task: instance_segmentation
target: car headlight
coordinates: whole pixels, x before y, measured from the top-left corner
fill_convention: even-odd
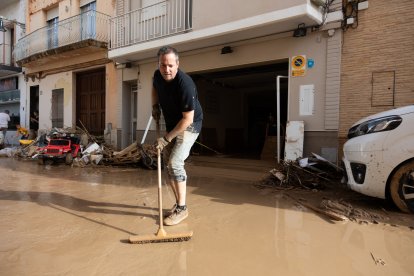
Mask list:
[[[394,115],[393,116],[389,116],[370,120],[362,123],[351,128],[348,133],[348,139],[359,136],[368,134],[373,133],[392,130],[396,128],[401,124],[402,120],[401,116]]]

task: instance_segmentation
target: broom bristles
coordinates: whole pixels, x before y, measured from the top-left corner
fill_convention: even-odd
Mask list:
[[[129,238],[129,242],[135,244],[155,243],[168,242],[177,242],[186,241],[190,240],[193,234],[192,230],[191,232],[185,233],[174,234],[156,235],[158,234],[150,235],[138,235],[130,236]]]

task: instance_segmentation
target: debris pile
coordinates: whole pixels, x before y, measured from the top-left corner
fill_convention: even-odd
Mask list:
[[[142,144],[135,142],[130,145],[124,149],[118,152],[114,151],[110,152],[107,152],[104,162],[105,164],[118,165],[132,165],[141,163],[143,165],[147,168],[152,169],[156,169],[157,157],[157,152],[154,145],[148,144]]]
[[[79,151],[73,152],[73,160],[71,157],[69,160],[72,166],[79,167],[83,167],[93,165],[108,165],[121,166],[125,165],[134,166],[138,166],[142,165],[147,168],[151,169],[155,169],[157,156],[156,150],[153,145],[133,143],[121,151],[116,151],[102,140],[90,134],[86,130],[79,128],[54,128],[45,133],[41,134],[34,140],[29,143],[23,144],[15,150],[6,149],[5,154],[9,157],[17,156],[26,159],[40,159],[45,153],[45,147],[54,139],[70,139],[79,144],[71,146],[78,147]],[[43,161],[38,163],[44,163],[44,159]],[[75,136],[77,139],[73,139]],[[68,164],[68,158],[66,162]],[[54,162],[49,160],[47,161]]]
[[[0,149],[0,157],[13,157],[17,154],[18,150],[16,147],[12,147],[14,148],[6,148]]]
[[[270,171],[264,178],[253,185],[259,188],[269,188],[277,190],[295,190],[284,195],[292,200],[300,208],[306,208],[324,217],[334,221],[353,221],[359,223],[377,223],[386,219],[378,214],[371,213],[363,209],[357,208],[342,198],[334,199],[338,196],[342,197],[346,195],[341,192],[336,195],[331,190],[340,191],[337,189],[328,189],[340,184],[342,188],[346,189],[345,185],[341,184],[341,180],[344,175],[343,169],[322,157],[312,152],[312,156],[301,159],[295,162],[282,162],[275,168]],[[307,195],[306,191],[323,191],[316,201],[314,196],[306,199],[301,197]],[[330,199],[325,197],[331,197]]]
[[[368,222],[376,224],[378,220],[384,220],[384,217],[377,214],[373,214],[362,209],[356,208],[351,204],[342,200],[333,200],[325,199],[320,203],[320,208],[345,217],[352,221],[355,221],[359,223],[368,223]]]
[[[277,189],[293,189],[298,188],[311,190],[315,189],[320,190],[324,189],[327,183],[332,183],[332,182],[342,178],[343,174],[343,170],[331,162],[316,154],[312,153],[313,156],[304,158],[297,161],[283,162],[279,163],[276,168],[272,169],[264,178],[254,185],[260,187],[273,187]]]

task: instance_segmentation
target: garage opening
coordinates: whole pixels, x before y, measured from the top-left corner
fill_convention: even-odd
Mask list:
[[[190,75],[196,83],[204,113],[203,128],[198,141],[193,150],[202,155],[213,155],[219,152],[229,157],[236,158],[261,159],[273,159],[276,155],[276,136],[277,132],[276,123],[277,106],[276,101],[276,79],[277,75],[288,76],[289,63],[287,59],[269,64],[258,64],[254,66],[233,68],[206,72],[194,73]],[[287,118],[288,84],[288,78],[281,80],[280,93],[280,110],[281,134],[283,139]]]

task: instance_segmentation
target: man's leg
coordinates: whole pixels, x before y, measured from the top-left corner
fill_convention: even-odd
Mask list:
[[[169,216],[174,212],[178,205],[179,206],[186,206],[186,181],[182,182],[178,182],[170,178],[168,182],[170,186],[174,193],[175,199],[175,203],[171,209],[165,213],[165,217]]]
[[[182,206],[186,204],[186,181],[177,181],[173,179],[169,179],[169,184],[174,193],[176,201],[177,204]]]
[[[170,186],[173,191],[176,201],[177,204],[179,201],[179,197],[177,184],[175,180],[171,178],[170,179],[169,177],[168,182]]]
[[[177,205],[171,214],[164,220],[164,224],[169,225],[174,225],[179,223],[183,220],[188,216],[188,212],[186,204],[186,183],[187,177],[186,172],[184,168],[184,161],[189,155],[191,148],[198,136],[198,133],[194,133],[186,131],[184,133],[177,136],[175,140],[169,156],[168,163],[168,172],[170,180],[170,184],[175,194],[177,202]]]
[[[182,182],[177,182],[175,183],[177,191],[178,191],[178,200],[177,202],[179,206],[185,206],[186,204],[186,181],[180,181]]]

